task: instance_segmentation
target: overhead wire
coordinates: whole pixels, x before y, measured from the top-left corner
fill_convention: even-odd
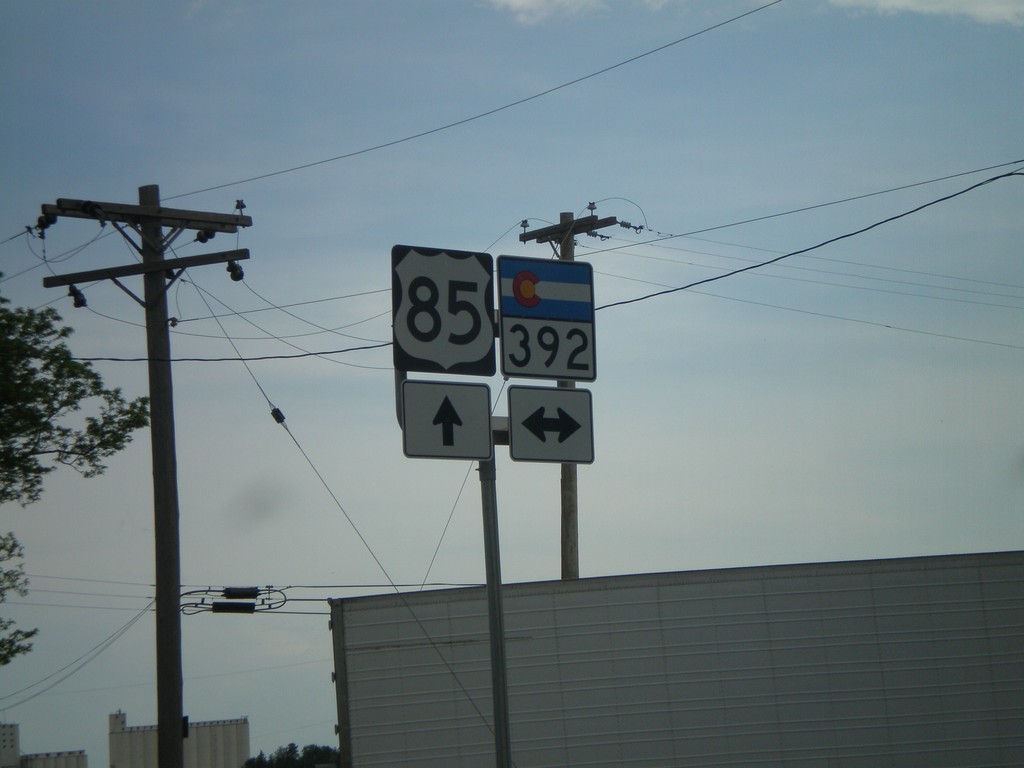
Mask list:
[[[1021,175],[1021,171],[1010,171],[979,182],[965,189],[937,199],[855,231],[831,238],[816,245],[796,251],[780,254],[774,258],[754,263],[744,267],[690,283],[682,286],[672,287],[651,294],[600,306],[595,309],[600,310],[645,300],[669,293],[691,289],[700,285],[758,269],[777,263],[792,256],[804,255],[840,240],[855,236],[971,191],[1000,179]],[[382,342],[377,344],[316,352],[305,350],[275,335],[246,319],[251,324],[270,338],[278,339],[301,351],[297,354],[248,356],[243,358],[246,362],[273,360],[283,360],[310,357],[317,357],[389,347],[392,342]],[[864,194],[824,203],[746,220],[746,222],[762,220],[841,203],[894,191],[923,185],[976,173],[983,169],[977,169],[973,171],[962,172],[924,181]],[[659,244],[666,240],[692,236],[696,234],[738,225],[744,221],[733,224],[710,227],[686,233],[664,235],[656,239],[609,248],[593,249],[589,252],[595,255],[606,252],[623,250],[627,248],[646,245]],[[85,362],[145,362],[147,357],[83,357],[78,359]],[[229,362],[239,358],[209,357],[176,357],[171,360],[177,362]],[[1018,165],[1024,161],[1014,161],[1010,163],[1002,163],[988,168]],[[954,337],[959,340],[985,343],[984,340],[971,339],[964,337]],[[948,288],[941,286],[928,286],[942,290],[968,290]],[[908,328],[892,328],[909,332],[921,332]],[[210,318],[221,316],[210,310]],[[854,321],[854,319],[834,316],[838,319]],[[228,307],[232,314],[243,315]],[[867,276],[857,276],[866,279],[880,279]],[[951,279],[968,279],[937,275]],[[356,366],[382,369],[378,366]],[[925,274],[933,274],[919,271],[909,271]],[[510,228],[498,240],[507,235]],[[808,256],[808,258],[824,258],[820,257]],[[1007,294],[1002,294],[1008,297],[1015,298]]]
[[[239,316],[240,319],[267,335],[268,339],[273,339],[299,351],[298,357],[321,357],[327,361],[351,367],[378,370],[385,369],[381,366],[373,366],[348,362],[341,360],[336,360],[326,355],[335,353],[317,352],[311,351],[289,341],[283,337],[276,336],[260,326],[247,317]],[[214,315],[213,310],[205,300],[205,294],[209,296],[234,314],[234,310],[223,301],[193,282],[197,290],[204,295],[204,300],[211,315]],[[344,351],[359,351],[378,348],[382,346],[387,346],[391,342],[375,342],[364,346],[350,348]],[[280,355],[241,358],[250,361],[260,359],[283,359]],[[223,327],[218,317],[215,317],[217,323],[225,334],[225,338],[231,338]]]
[[[255,384],[271,409],[272,413],[277,411],[277,408],[264,389],[248,364],[248,361],[243,358],[237,346],[234,341],[227,333],[219,319],[214,319],[224,333],[224,337],[235,351],[237,359],[241,362],[252,380]],[[189,280],[189,283],[193,286],[211,314],[213,314],[212,308],[209,304],[203,291],[193,281]]]
[[[782,2],[782,0],[772,0],[760,6],[619,62],[529,96],[483,112],[405,137],[335,156],[279,170],[166,197],[163,200],[173,200],[261,180],[336,162],[398,145],[448,130],[508,110],[597,77],[738,21]]]
[[[136,613],[136,615],[125,624],[98,644],[81,656],[53,673],[30,685],[8,694],[0,696],[0,702],[19,695],[39,686],[48,681],[53,680],[50,684],[12,704],[5,704],[1,708],[5,710],[18,707],[47,692],[78,672],[109,648],[121,637],[125,634],[144,616],[148,613],[155,603],[155,599],[149,602],[146,607]]]
[[[677,238],[690,237],[700,234],[760,222],[846,203],[944,181],[1005,167],[1024,164],[1024,159],[1012,161],[926,180],[847,197],[822,203],[814,204],[775,213],[745,219],[725,224],[706,227],[681,233],[654,233],[662,236],[645,242],[645,244],[657,243]],[[596,253],[617,250],[617,247],[593,251]],[[1001,178],[1007,175],[1015,175],[1013,171],[993,178]],[[989,183],[990,179],[980,184]]]
[[[916,275],[950,281],[987,285],[1024,290],[1024,285],[1017,285],[1004,282],[989,281],[922,270],[913,270],[852,260],[821,256],[804,255],[804,259],[861,267],[868,269]],[[878,277],[859,273],[839,272],[818,268],[794,265],[782,265],[786,269],[822,273],[873,281],[884,282],[968,293],[1015,298],[1021,298],[1013,294],[940,286],[932,284]],[[755,263],[759,260],[684,248],[676,246],[655,243],[650,245],[655,248],[716,257],[722,259]],[[784,251],[702,238],[691,238],[703,242],[767,253],[784,254]],[[644,254],[633,253],[637,258],[681,264],[690,264],[678,260]],[[628,241],[637,245],[648,245],[648,243],[638,243]],[[613,236],[611,240],[622,240]]]
[[[260,296],[269,306],[245,310],[234,310],[230,314],[236,316],[287,309],[291,308],[366,296],[390,292],[390,288],[377,289],[330,297],[282,304],[275,304]],[[179,318],[178,323],[195,322],[211,319],[217,315],[212,315],[192,318]],[[377,317],[377,316],[353,323],[358,324]]]
[[[984,180],[966,188],[931,201],[850,232],[830,238],[815,245],[782,254],[776,257],[721,274],[705,278],[680,286],[659,291],[641,296],[614,302],[597,307],[595,311],[608,309],[640,302],[703,285],[762,268],[792,257],[813,251],[840,241],[860,235],[879,227],[914,214],[933,206],[950,200],[1002,179],[1024,176],[1023,171],[1010,171]]]
[[[267,304],[270,308],[275,309],[283,313],[292,318],[316,328],[322,333],[330,333],[358,341],[373,342],[377,342],[380,340],[356,336],[351,334],[343,333],[338,329],[328,328],[320,325],[289,311],[283,307],[275,304],[254,290],[248,283],[248,281],[242,281],[246,288],[255,296]],[[275,336],[278,340],[282,340],[286,337],[280,336]]]
[[[1007,308],[1024,310],[1024,305],[1007,304],[944,296],[845,283],[831,282],[764,272],[750,273],[762,278],[793,281],[848,289],[901,295],[931,300]],[[824,269],[793,265],[781,265],[782,268],[873,282],[880,282],[943,291],[1013,299],[1024,301],[1024,296],[1012,294],[951,287],[904,280],[898,280],[848,272],[839,272]],[[705,269],[718,269],[710,265],[644,254],[622,251],[636,258]],[[682,252],[750,263],[759,263],[753,259],[679,248],[673,248]],[[606,276],[620,278],[625,277],[610,272],[594,270],[595,272]],[[656,245],[655,247],[668,248],[673,246]]]
[[[881,322],[794,307],[785,306],[751,299],[747,299],[706,291],[689,289],[689,293],[740,303],[823,318],[836,320],[936,338],[1018,350],[1024,350],[1024,345],[1020,345],[977,338],[961,336],[913,328]],[[619,275],[609,275],[619,279],[651,285],[661,286],[665,284],[649,280]],[[596,270],[595,274],[608,274]]]

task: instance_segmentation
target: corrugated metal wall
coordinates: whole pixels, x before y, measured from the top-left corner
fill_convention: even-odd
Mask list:
[[[518,768],[602,766],[795,766],[970,768],[1024,766],[1024,552],[658,574],[506,586],[504,594],[513,759]],[[486,596],[482,588],[332,601],[342,753],[350,766],[493,766]]]

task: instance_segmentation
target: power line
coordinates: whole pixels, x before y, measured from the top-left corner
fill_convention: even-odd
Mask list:
[[[91,611],[107,610],[112,611],[133,611],[138,609],[132,607],[103,605],[79,604],[49,603],[41,603],[22,601],[8,601],[7,604],[28,607],[40,608],[85,609]],[[139,599],[148,599],[143,596],[139,596]]]
[[[332,157],[209,187],[163,198],[167,200],[172,200],[278,176],[327,164],[388,148],[428,136],[478,120],[527,103],[607,73],[732,23],[782,2],[782,0],[773,0],[766,4],[673,41],[591,73],[574,79],[532,95],[484,112],[408,136]]]
[[[50,675],[34,683],[19,690],[0,697],[0,701],[8,699],[32,689],[52,679],[66,670],[70,670],[42,689],[13,704],[4,705],[3,709],[12,709],[28,702],[47,692],[78,672],[110,647],[136,623],[149,612],[155,603],[155,599],[150,602],[129,621],[105,639],[77,659],[71,662]]]
[[[330,297],[276,305],[254,291],[252,292],[270,306],[246,310],[235,310],[228,314],[238,316],[275,310],[282,310],[315,304],[342,300],[390,292],[390,288],[385,289],[377,289]],[[179,318],[177,323],[196,322],[226,316],[213,314],[209,316],[183,319]],[[363,320],[351,324],[354,325],[367,321]],[[245,287],[249,288],[247,279]],[[304,322],[308,322],[301,318],[297,318]],[[338,329],[325,329],[333,331]]]
[[[175,357],[161,362],[247,362],[277,360],[285,360],[312,357],[321,357],[358,351],[378,349],[391,346],[393,342],[389,342],[316,352],[305,352],[293,354],[265,355],[259,356],[237,357]],[[82,362],[147,362],[150,358],[144,357],[75,357],[74,360]]]
[[[1024,346],[982,339],[959,336],[904,327],[886,323],[836,315],[809,310],[775,305],[748,299],[743,299],[698,291],[694,292],[722,299],[787,311],[866,325],[915,334],[955,341],[960,341],[1019,350],[1024,350]]]
[[[283,307],[276,305],[257,292],[249,285],[247,281],[243,281],[247,289],[254,295],[272,308],[282,312],[288,316],[307,324],[318,329],[319,332],[327,333],[331,333],[351,339],[370,342],[375,340],[344,333],[337,329],[327,328],[308,320],[288,311]],[[274,337],[282,341],[284,337]]]
[[[793,281],[856,290],[895,294],[940,301],[961,303],[1024,310],[1024,306],[929,294],[820,280],[768,273],[752,273],[763,278]],[[1024,296],[1012,294],[952,287],[904,280],[897,280],[867,275],[783,264],[782,268],[855,279],[950,292],[1024,300]],[[713,269],[717,268],[710,265],[662,257],[630,253],[635,258],[651,260],[677,265]],[[757,264],[756,260],[678,248],[673,248],[680,251],[719,258]],[[621,279],[630,279],[608,272],[594,270],[600,274]],[[654,246],[662,248],[671,248],[671,246]]]
[[[914,270],[870,263],[848,259],[807,255],[806,259],[830,263],[851,265],[870,269],[931,277],[944,280],[1019,289],[1024,290],[1024,285],[984,280],[922,270]],[[1013,294],[1009,294],[950,287],[931,284],[877,277],[868,275],[813,268],[804,266],[786,265],[786,269],[815,272],[856,278],[860,279],[940,289],[944,290],[1014,298],[1022,298]],[[636,245],[651,245],[656,248],[753,263],[757,260],[701,251],[656,243],[632,243]],[[781,254],[786,252],[766,248],[703,238],[691,238],[701,242],[768,253]],[[676,260],[643,254],[632,254],[640,258],[685,264]]]
[[[216,320],[228,342],[234,350],[238,359],[243,365],[257,387],[270,407],[272,412],[277,411],[276,407],[269,397],[252,371],[247,362],[242,357],[234,341],[229,337],[219,319]],[[199,296],[212,314],[212,309],[206,299],[204,292],[194,282],[189,281],[196,289]]]
[[[79,577],[58,576],[42,574],[35,574],[27,573],[26,576],[30,579],[44,579],[70,581],[131,586],[142,586],[151,588],[155,586],[153,583],[107,580]]]
[[[865,325],[908,333],[955,341],[959,341],[1013,349],[1024,350],[1024,345],[1016,345],[1008,343],[954,335],[900,326],[887,323],[786,306],[749,299],[745,299],[706,291],[692,290],[689,292],[708,297],[801,314]],[[653,285],[664,285],[652,281],[619,275],[612,275],[602,272],[603,274],[625,280]]]
[[[796,255],[800,255],[867,232],[881,226],[911,215],[927,208],[960,196],[1001,179],[1017,176],[1024,176],[1024,171],[1011,171],[979,182],[959,191],[926,203],[909,210],[882,220],[857,230],[834,237],[812,246],[783,254],[771,259],[718,275],[695,281],[685,285],[656,292],[642,296],[610,303],[596,308],[600,310],[626,305],[685,290],[765,267]]]
[[[320,356],[320,353],[313,352],[290,342],[281,337],[275,336],[265,329],[246,317],[239,317],[245,322],[272,338],[308,356]],[[204,296],[208,295],[233,313],[233,309],[220,299],[199,286],[195,282],[189,281],[201,294],[208,309],[212,315],[212,311]],[[239,351],[219,320],[215,318],[224,335],[230,342],[238,355],[237,360],[248,361],[242,357]],[[360,368],[372,368],[375,366],[366,366],[338,360],[328,360],[337,364]],[[386,345],[391,342],[378,342]]]
[[[839,199],[746,219],[725,224],[712,226],[681,233],[661,233],[649,228],[652,233],[661,236],[636,245],[653,244],[679,238],[692,237],[699,234],[731,228],[842,204],[881,195],[936,183],[992,170],[1024,163],[1024,159],[1012,161],[939,177]],[[594,254],[619,250],[628,246],[619,246],[605,249],[596,249],[589,252]],[[1006,175],[1015,175],[1009,172],[980,183],[983,184]]]
[[[595,311],[641,302],[660,296],[678,292],[769,266],[791,257],[808,253],[839,241],[862,234],[881,226],[911,215],[938,204],[953,199],[998,180],[1018,176],[1024,176],[1024,172],[1015,170],[989,178],[958,191],[848,233],[831,238],[810,247],[781,254],[773,258],[680,286],[666,289],[630,299],[614,302],[597,307]],[[219,358],[173,358],[171,362],[222,362],[280,360],[337,354],[389,347],[393,342],[383,342],[378,344],[321,352],[304,351],[294,355],[268,355],[251,357]],[[147,358],[92,357],[75,359],[84,362],[145,362]],[[958,337],[949,338],[1013,347],[1014,346]],[[670,235],[658,240],[633,245],[643,245],[686,235]],[[928,333],[899,328],[908,332]],[[610,250],[619,250],[628,246],[621,246]]]

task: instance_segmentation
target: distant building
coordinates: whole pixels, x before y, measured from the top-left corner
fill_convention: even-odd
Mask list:
[[[0,724],[0,768],[19,768],[20,758],[19,728],[17,724]]]
[[[240,768],[250,758],[249,743],[249,725],[247,718],[190,723],[188,736],[184,741],[184,768]],[[127,714],[120,711],[109,716],[109,756],[110,768],[158,768],[157,726],[127,726]]]
[[[70,751],[64,752],[34,754],[21,756],[20,768],[88,768],[88,763],[85,751]]]
[[[0,724],[0,768],[89,768],[85,750],[21,755],[19,726],[15,724]]]

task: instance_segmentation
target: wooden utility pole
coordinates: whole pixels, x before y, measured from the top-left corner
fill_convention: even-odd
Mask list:
[[[579,578],[577,466],[573,463],[562,463],[561,471],[561,579],[566,580]],[[571,212],[561,212],[559,224],[523,233],[519,237],[521,242],[535,241],[557,243],[557,255],[560,261],[574,261],[575,235],[618,224],[616,217],[599,218],[594,214],[577,220]],[[575,381],[558,380],[557,387],[567,389],[575,388]]]
[[[70,286],[77,298],[82,295],[74,285],[109,278],[145,309],[149,379],[154,518],[156,598],[156,659],[159,768],[183,768],[184,753],[183,683],[181,657],[179,515],[168,312],[166,294],[171,284],[190,266],[228,262],[233,279],[241,279],[241,271],[235,262],[249,258],[247,249],[184,258],[164,259],[165,248],[185,229],[198,230],[197,239],[204,242],[218,232],[235,233],[238,227],[251,226],[251,217],[161,208],[158,185],[139,187],[139,206],[64,199],[42,207],[44,216],[86,218],[112,223],[139,253],[143,263],[45,278],[44,287]],[[119,277],[142,274],[145,287],[142,300],[118,281]],[[129,229],[138,237],[138,243],[130,236]],[[165,236],[164,227],[171,228]]]

